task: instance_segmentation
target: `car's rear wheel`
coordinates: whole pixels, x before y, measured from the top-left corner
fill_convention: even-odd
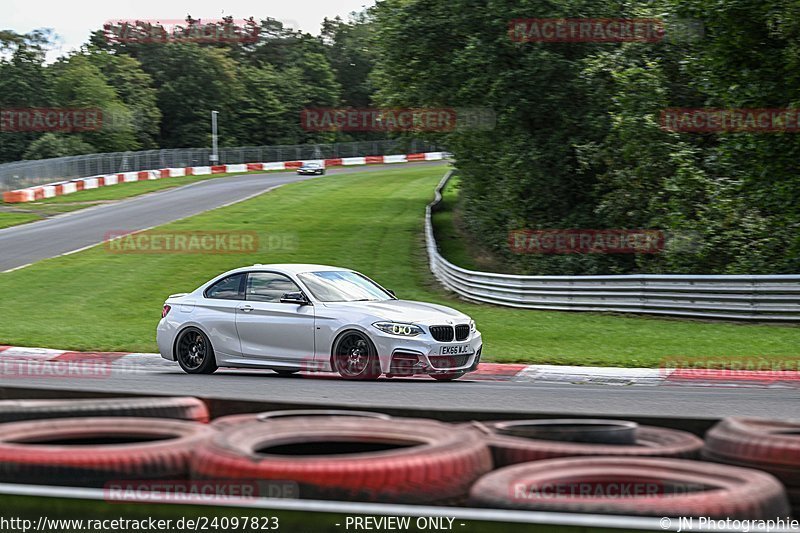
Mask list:
[[[351,331],[345,333],[337,339],[334,347],[332,361],[334,369],[345,379],[360,380],[373,380],[378,378],[381,374],[377,351],[369,338],[363,333],[356,331]]]
[[[455,380],[465,375],[465,372],[452,372],[454,373],[437,374],[433,374],[430,376],[439,381],[450,381]]]
[[[218,368],[216,362],[213,348],[207,336],[197,328],[190,327],[185,329],[180,333],[176,343],[176,353],[178,362],[181,368],[186,372],[192,374],[209,374],[215,372]]]

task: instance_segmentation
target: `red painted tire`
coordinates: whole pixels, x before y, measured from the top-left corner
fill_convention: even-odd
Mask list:
[[[116,416],[166,418],[196,421],[205,423],[209,421],[209,413],[207,407],[201,400],[191,397],[146,397],[142,398],[82,399],[72,400],[14,400],[0,401],[0,423],[28,420],[79,417],[118,417]]]
[[[755,468],[766,472],[774,476],[780,480],[788,487],[800,487],[800,469],[765,463],[761,463],[735,459],[730,457],[720,456],[705,448],[701,454],[702,459],[707,461],[747,468]]]
[[[254,423],[232,426],[218,433],[197,451],[192,459],[192,476],[199,479],[256,479],[298,482],[300,498],[333,499],[411,503],[424,503],[457,501],[466,496],[470,486],[477,478],[491,469],[491,457],[482,435],[472,428],[462,428],[428,420],[399,418],[388,420],[341,417],[298,417],[272,420],[268,423]]]
[[[707,432],[705,449],[716,456],[754,464],[773,465],[790,469],[800,474],[800,422],[751,418],[729,417],[718,423]]]
[[[647,426],[638,426],[635,431],[635,445],[600,444],[577,442],[566,442],[504,435],[497,432],[496,427],[500,422],[478,423],[488,434],[487,438],[496,466],[502,466],[562,457],[585,456],[659,457],[696,458],[703,445],[703,441],[691,433],[670,429]]]
[[[99,417],[17,422],[0,425],[0,482],[6,482],[59,485],[101,486],[110,481],[145,479],[184,479],[188,477],[190,457],[198,446],[217,432],[208,425],[195,422],[153,418]]]
[[[480,478],[470,491],[470,503],[477,506],[540,511],[647,516],[703,516],[738,519],[765,519],[788,516],[789,507],[784,489],[778,480],[763,472],[724,465],[677,459],[615,457],[590,457],[546,460],[503,468]]]
[[[388,415],[381,413],[365,411],[345,410],[321,410],[299,409],[297,410],[284,410],[232,415],[221,417],[212,421],[212,425],[216,428],[220,430],[244,423],[273,421],[273,420],[291,417],[316,417],[325,416],[327,417],[336,416],[364,418],[373,418],[387,420],[392,418]]]

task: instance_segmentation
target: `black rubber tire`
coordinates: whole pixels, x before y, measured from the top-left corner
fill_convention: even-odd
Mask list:
[[[755,465],[772,466],[788,469],[800,476],[800,438],[796,435],[800,434],[800,422],[739,417],[729,417],[719,422],[706,433],[705,450],[721,460],[729,459],[736,462],[744,462]]]
[[[464,376],[467,372],[453,372],[455,373],[441,374],[431,374],[431,377],[438,381],[452,381],[460,378]]]
[[[475,506],[555,512],[649,516],[701,516],[738,519],[773,519],[787,516],[789,506],[784,489],[774,477],[756,470],[679,459],[615,457],[585,457],[547,460],[516,465],[497,470],[481,478],[471,489],[469,502]]]
[[[14,400],[0,401],[0,423],[28,420],[80,417],[148,417],[187,420],[207,423],[209,419],[209,412],[206,406],[201,400],[191,397],[148,397],[142,398],[81,399],[69,400]]]
[[[671,429],[648,426],[639,426],[636,430],[636,443],[632,445],[598,444],[526,438],[506,435],[497,432],[496,426],[497,422],[484,422],[476,424],[487,432],[487,439],[497,466],[503,466],[533,461],[563,457],[581,456],[662,457],[696,458],[703,446],[703,441],[691,433]]]
[[[210,374],[215,372],[218,367],[216,363],[214,350],[212,345],[206,334],[196,327],[187,327],[180,332],[176,338],[175,347],[176,359],[181,367],[186,373],[193,374]],[[191,353],[181,353],[184,349],[183,345],[184,341],[196,346],[199,353],[201,349],[201,345],[203,351],[200,363],[196,366],[189,363],[191,357]]]
[[[271,411],[259,413],[239,414],[226,416],[215,419],[212,423],[216,428],[221,429],[244,423],[261,422],[267,422],[279,419],[291,417],[318,417],[322,416],[329,417],[352,417],[371,418],[387,420],[391,419],[391,416],[381,413],[366,411],[344,410],[299,410],[287,410]]]
[[[333,345],[331,362],[334,371],[338,372],[343,379],[354,380],[376,380],[382,373],[376,348],[368,335],[356,330],[350,330],[344,332],[338,336]],[[340,351],[348,351],[352,352],[354,350],[365,352],[366,359],[360,372],[350,371],[347,369],[350,355],[344,354],[339,354]],[[350,338],[360,339],[356,346],[351,350],[346,349]]]
[[[637,423],[623,420],[595,419],[538,419],[536,420],[510,421],[503,421],[492,423],[492,431],[497,434],[525,438],[542,439],[551,441],[568,442],[579,442],[597,444],[636,445],[636,432],[639,427]]]
[[[702,460],[747,468],[753,468],[764,471],[774,476],[780,480],[788,487],[800,487],[800,469],[768,463],[750,461],[717,455],[711,450],[704,448],[701,453]]]
[[[217,432],[209,425],[195,422],[148,418],[118,417],[98,417],[16,422],[3,424],[0,433],[0,482],[99,487],[111,481],[137,480],[179,480],[188,478],[190,457],[198,447]],[[102,441],[93,445],[85,441]]]
[[[477,478],[491,469],[491,457],[482,435],[472,428],[454,426],[430,420],[396,418],[387,420],[340,417],[299,417],[273,420],[268,423],[251,423],[229,428],[220,432],[198,449],[192,460],[193,477],[200,479],[256,479],[293,481],[298,483],[300,498],[352,500],[402,503],[439,503],[461,501]]]

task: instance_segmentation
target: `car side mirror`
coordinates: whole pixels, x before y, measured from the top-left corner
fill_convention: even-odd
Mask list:
[[[396,297],[395,291],[394,291],[390,289],[386,289],[388,293],[392,295],[394,297]]]
[[[287,303],[299,305],[309,305],[310,303],[306,298],[302,292],[291,292],[283,294],[280,300],[280,303]]]

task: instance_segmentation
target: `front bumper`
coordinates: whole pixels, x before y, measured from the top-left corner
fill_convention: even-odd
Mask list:
[[[458,372],[469,372],[475,370],[480,359],[483,344],[480,332],[474,331],[465,341],[439,342],[426,335],[412,338],[406,338],[385,334],[372,334],[380,358],[382,371],[390,376],[405,376],[421,374],[448,374]],[[461,346],[468,347],[468,354],[442,355],[442,347],[451,351],[454,346]]]

